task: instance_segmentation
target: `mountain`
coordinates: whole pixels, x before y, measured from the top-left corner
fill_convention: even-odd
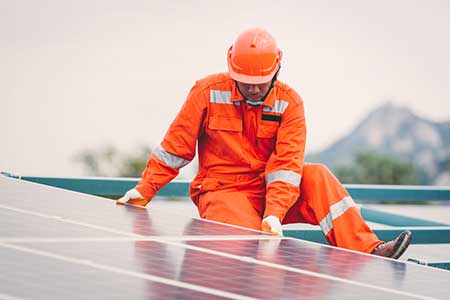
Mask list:
[[[339,166],[352,164],[354,158],[357,153],[367,150],[393,155],[404,161],[413,163],[423,173],[424,177],[421,183],[429,183],[440,175],[440,165],[445,160],[450,160],[450,122],[436,122],[419,117],[407,108],[397,106],[391,103],[386,103],[371,112],[349,133],[324,150],[307,156],[307,161],[326,163],[331,169]]]

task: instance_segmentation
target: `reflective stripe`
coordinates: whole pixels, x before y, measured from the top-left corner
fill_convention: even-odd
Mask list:
[[[266,185],[268,185],[275,181],[280,181],[288,183],[293,185],[298,186],[300,185],[301,177],[302,176],[292,171],[289,171],[281,170],[279,171],[272,172],[266,175]]]
[[[275,100],[273,107],[271,107],[265,106],[263,109],[264,112],[270,112],[283,114],[288,106],[289,104],[287,101],[283,100]]]
[[[233,104],[233,102],[231,100],[231,91],[211,90],[210,91],[210,101],[211,103],[226,104]]]
[[[179,168],[183,167],[189,163],[190,161],[184,159],[168,152],[163,149],[162,146],[158,146],[153,152],[156,156],[156,157],[162,161],[167,165],[173,168],[179,169]]]
[[[350,196],[347,196],[336,203],[330,206],[330,211],[320,222],[320,226],[324,234],[326,235],[330,232],[329,231],[333,229],[333,220],[334,220],[343,214],[349,209],[356,206],[353,200]]]

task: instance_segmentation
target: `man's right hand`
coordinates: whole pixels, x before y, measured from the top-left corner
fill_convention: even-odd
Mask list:
[[[145,199],[135,188],[132,189],[125,193],[125,195],[116,201],[116,204],[120,204],[122,205],[126,203],[130,200],[145,200]]]

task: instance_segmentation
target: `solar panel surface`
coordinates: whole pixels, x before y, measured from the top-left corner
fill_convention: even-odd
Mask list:
[[[450,281],[450,272],[330,247],[305,241],[267,236],[259,232],[188,217],[181,211],[168,211],[161,206],[146,209],[129,206],[118,206],[112,201],[97,197],[40,185],[0,176],[0,299],[245,299],[360,299],[364,298],[405,299],[448,299],[447,285]]]

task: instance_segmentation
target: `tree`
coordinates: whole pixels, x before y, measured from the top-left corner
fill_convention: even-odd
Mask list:
[[[364,151],[357,154],[354,164],[350,166],[341,166],[336,168],[335,173],[340,180],[345,183],[370,184],[392,184],[396,185],[417,184],[417,172],[413,164],[402,161],[391,155],[384,154],[368,151]]]
[[[449,172],[450,170],[450,156],[449,156],[447,157],[446,157],[440,161],[439,160],[438,167],[438,171],[439,173],[444,172]]]
[[[142,146],[136,149],[132,155],[121,153],[118,149],[111,145],[107,145],[98,149],[85,149],[75,156],[75,161],[82,164],[89,176],[112,177],[141,177],[141,173],[145,168],[146,164],[151,153],[150,147],[146,146]]]

